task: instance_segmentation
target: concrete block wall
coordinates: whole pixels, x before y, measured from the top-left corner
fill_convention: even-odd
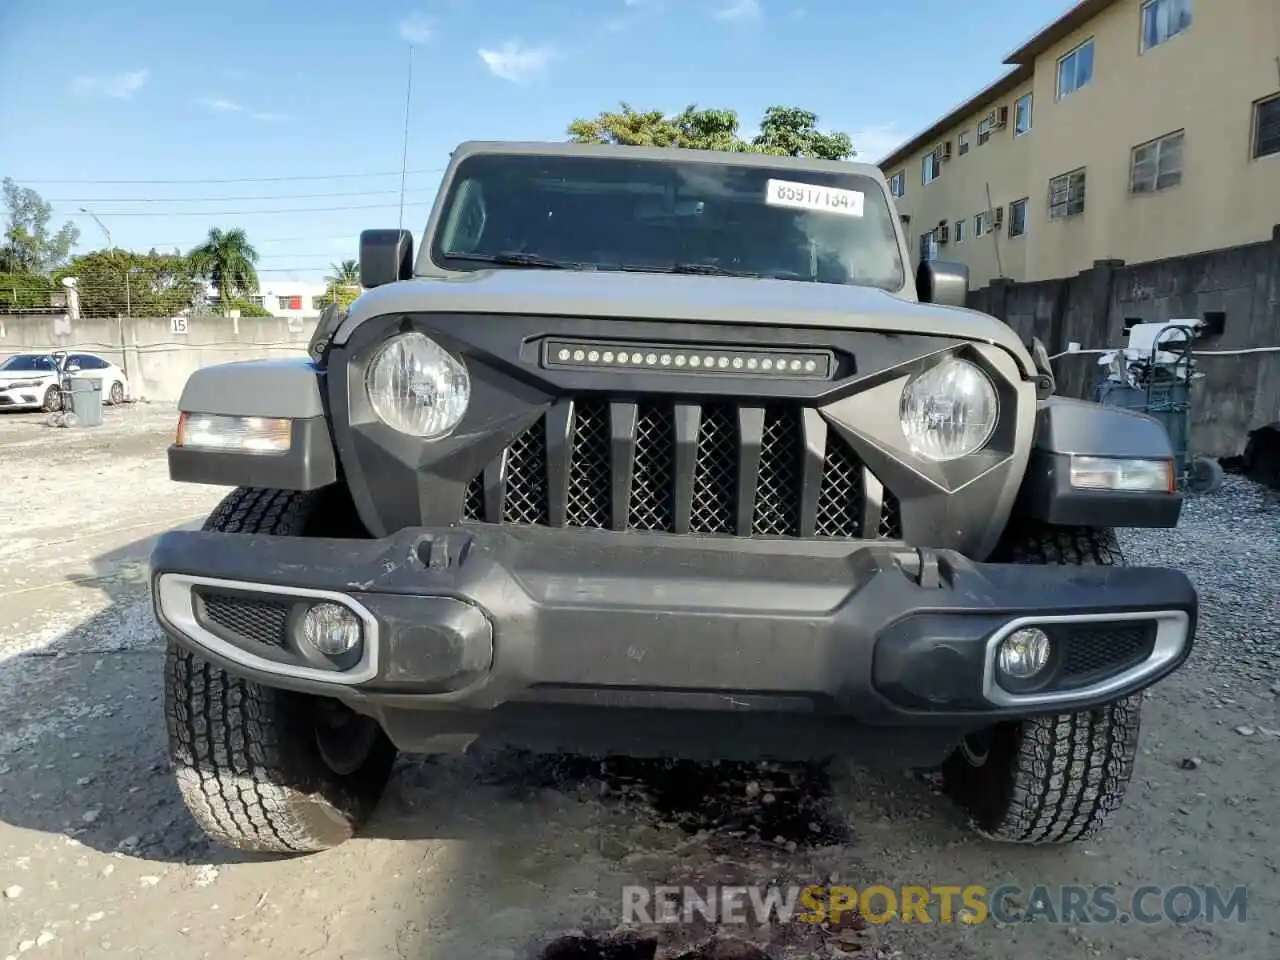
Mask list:
[[[1199,370],[1206,375],[1193,385],[1191,446],[1196,452],[1219,457],[1241,454],[1251,429],[1280,421],[1280,352],[1249,352],[1257,348],[1280,347],[1280,225],[1270,241],[1153,262],[1128,265],[1116,260],[1099,261],[1075,277],[1026,283],[999,280],[970,294],[969,305],[1003,319],[1025,339],[1040,337],[1051,356],[1065,352],[1073,341],[1084,350],[1117,348],[1125,344],[1124,326],[1127,319],[1147,321],[1202,317],[1212,311],[1226,315],[1223,334],[1200,339],[1195,345]],[[1063,356],[1054,363],[1061,394],[1090,399],[1100,374],[1096,355],[1082,353]]]
[[[122,366],[129,377],[134,398],[158,402],[176,402],[189,375],[198,368],[218,363],[277,356],[305,356],[307,343],[320,317],[292,318],[244,318],[198,317],[185,319],[185,332],[177,332],[182,325],[169,318],[101,318],[70,320],[64,317],[25,317],[0,315],[0,359],[16,353],[61,350],[94,353]]]

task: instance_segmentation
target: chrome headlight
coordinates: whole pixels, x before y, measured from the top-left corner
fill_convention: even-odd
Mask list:
[[[375,414],[388,426],[402,433],[429,440],[443,438],[459,424],[467,408],[470,394],[470,376],[464,365],[438,344],[423,334],[414,332],[395,337],[381,348],[370,365],[366,377],[366,391]]]
[[[985,446],[995,430],[999,411],[998,397],[990,379],[979,367],[965,360],[950,358],[915,376],[905,385],[900,404],[900,419],[910,450],[917,455],[935,461],[949,461],[973,454]]]

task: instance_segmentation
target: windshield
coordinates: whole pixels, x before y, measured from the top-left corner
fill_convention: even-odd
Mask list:
[[[431,260],[447,270],[491,269],[494,262],[527,267],[566,265],[580,269],[724,273],[836,284],[852,284],[900,290],[905,278],[889,207],[877,182],[862,175],[700,162],[591,157],[478,154],[459,163],[431,248]]]
[[[6,371],[29,372],[49,372],[56,371],[56,365],[54,359],[47,355],[15,355],[0,363],[0,370]]]

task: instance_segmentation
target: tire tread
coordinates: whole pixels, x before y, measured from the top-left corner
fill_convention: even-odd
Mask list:
[[[327,849],[348,839],[373,808],[390,772],[396,751],[382,735],[362,769],[341,778],[324,767],[311,733],[308,697],[239,678],[170,641],[165,660],[165,695],[167,735],[178,788],[193,818],[208,835],[229,846],[248,851],[299,854]],[[204,530],[300,536],[315,506],[314,494],[240,487],[224,498],[205,523]]]

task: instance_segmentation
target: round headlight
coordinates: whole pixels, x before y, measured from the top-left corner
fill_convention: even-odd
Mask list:
[[[970,362],[953,358],[944,361],[911,379],[904,388],[900,405],[900,419],[909,447],[916,455],[936,461],[949,461],[975,453],[989,441],[995,429],[998,416],[998,398],[990,379],[982,370]]]
[[[438,439],[452,431],[462,419],[468,405],[470,393],[469,375],[464,365],[427,336],[415,332],[396,337],[383,346],[371,363],[366,376],[366,389],[374,412],[387,425],[400,432],[425,439]]]

